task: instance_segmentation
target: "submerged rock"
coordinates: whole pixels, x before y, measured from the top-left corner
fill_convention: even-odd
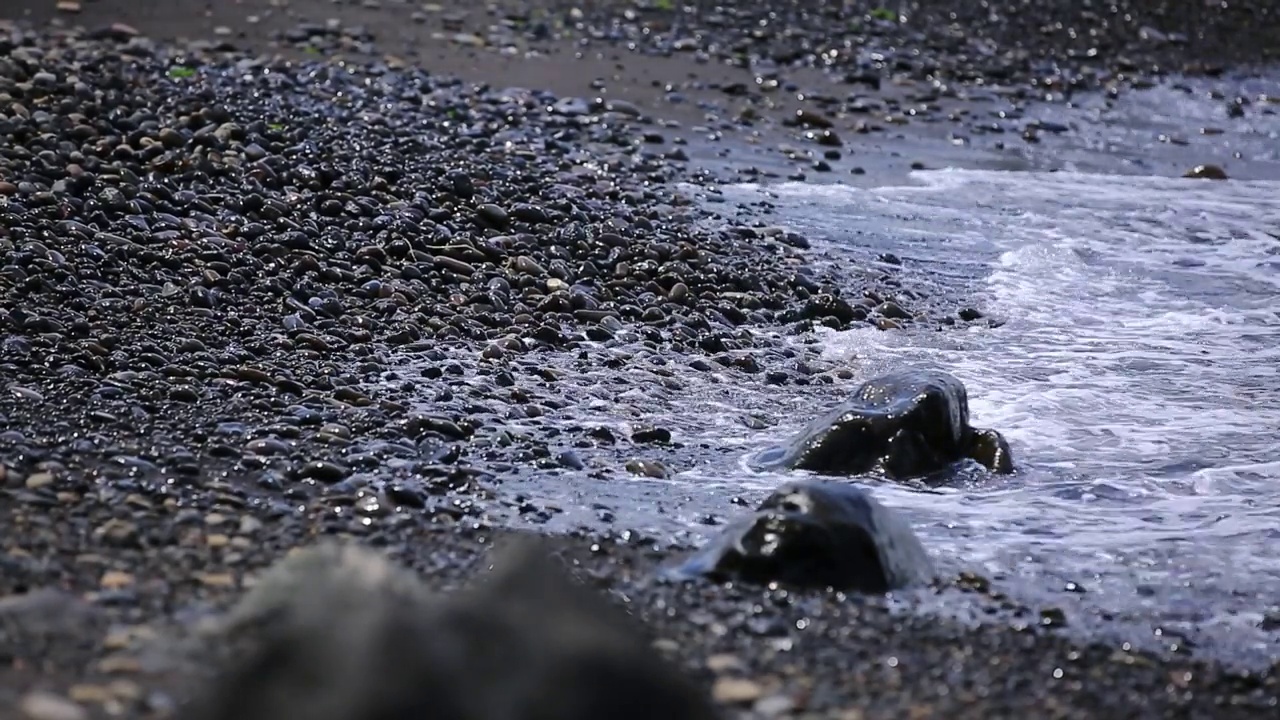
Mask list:
[[[962,459],[971,458],[994,472],[1007,473],[1014,471],[1008,443],[995,430],[980,430],[970,427],[966,388],[959,379],[942,371],[911,370],[881,375],[863,383],[848,400],[813,421],[786,446],[770,449],[760,455],[759,463],[767,467],[783,467],[836,475],[854,475],[878,471],[891,478],[904,479],[930,475]]]
[[[841,483],[799,482],[782,485],[761,504],[754,515],[730,525],[723,533],[670,574],[678,580],[706,576],[717,579],[734,579],[757,584],[776,582],[803,587],[830,587],[878,594],[928,580],[933,571],[930,559],[908,524],[900,515],[877,502],[865,489]]]
[[[228,647],[223,672],[200,693],[190,716],[199,720],[386,720],[427,717],[508,720],[556,717],[565,720],[666,717],[694,720],[715,717],[706,696],[658,657],[625,616],[596,595],[570,581],[544,554],[526,546],[497,557],[493,574],[475,588],[447,597],[434,597],[415,574],[395,566],[379,553],[353,545],[326,544],[295,553],[268,572],[227,618],[216,637]]]
[[[1196,179],[1221,180],[1227,180],[1228,176],[1224,169],[1217,165],[1207,164],[1205,165],[1199,165],[1189,170],[1183,174],[1183,178]]]

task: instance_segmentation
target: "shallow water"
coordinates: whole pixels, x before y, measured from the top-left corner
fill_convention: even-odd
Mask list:
[[[898,366],[931,366],[947,370],[967,383],[974,425],[999,429],[1010,441],[1020,472],[1010,479],[984,476],[930,493],[867,479],[879,501],[906,514],[944,575],[971,569],[994,579],[998,589],[1036,607],[1062,608],[1072,630],[1117,632],[1118,640],[1251,664],[1271,662],[1280,651],[1280,632],[1259,627],[1264,615],[1280,606],[1280,562],[1273,550],[1280,536],[1280,407],[1272,401],[1280,376],[1280,183],[1217,182],[1075,174],[934,171],[915,174],[916,185],[865,190],[833,185],[726,186],[718,203],[804,233],[813,242],[812,260],[850,278],[890,271],[951,311],[977,306],[987,318],[951,331],[862,329],[777,337],[819,350],[829,365],[853,372],[843,386],[772,386],[731,371],[695,371],[620,334],[618,352],[631,353],[622,374],[593,361],[573,363],[556,387],[564,412],[530,421],[570,427],[609,426],[621,440],[616,447],[581,451],[589,471],[552,470],[502,479],[507,492],[557,507],[553,518],[530,521],[549,530],[605,524],[663,536],[705,537],[798,473],[755,472],[751,462],[758,452],[786,438],[864,378]],[[672,431],[675,449],[628,444],[631,429],[653,423]],[[666,479],[640,478],[621,469],[627,457],[662,459],[673,471]],[[944,597],[943,611],[971,615],[963,602]],[[903,260],[899,268],[876,259],[888,251]]]
[[[877,497],[909,514],[927,546],[946,561],[1005,578],[1025,578],[1025,593],[1063,607],[1071,618],[1106,614],[1151,625],[1170,644],[1211,644],[1239,659],[1264,659],[1275,650],[1276,633],[1257,628],[1262,613],[1280,599],[1280,561],[1273,552],[1280,533],[1280,408],[1271,400],[1280,381],[1280,183],[1230,183],[1085,175],[940,171],[916,174],[919,186],[866,190],[814,185],[737,186],[726,189],[728,200],[748,203],[766,199],[774,205],[771,221],[804,231],[832,264],[857,266],[888,250],[903,259],[904,286],[919,281],[972,304],[1003,325],[981,323],[953,332],[820,331],[817,340],[828,358],[848,363],[864,376],[901,365],[932,365],[957,374],[970,389],[974,424],[998,428],[1008,436],[1021,471],[1018,476],[930,495],[880,484]],[[754,474],[746,482],[765,487],[782,479]]]
[[[1200,163],[1222,164],[1232,177],[1255,180],[1280,180],[1280,90],[1280,76],[1271,73],[1261,77],[1241,76],[1213,79],[1175,76],[1147,90],[1126,92],[1114,100],[1101,95],[1076,96],[1068,108],[1056,103],[1033,104],[1023,108],[1026,119],[1061,124],[1071,129],[1040,143],[1007,143],[1005,154],[1021,158],[1023,169],[1053,170],[1175,176]],[[1245,101],[1239,114],[1228,113],[1228,102],[1238,98]]]

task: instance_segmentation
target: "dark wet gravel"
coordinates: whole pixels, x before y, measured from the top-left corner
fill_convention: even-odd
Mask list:
[[[574,363],[626,372],[645,361],[647,381],[717,370],[752,384],[811,383],[796,351],[748,328],[823,324],[931,322],[948,315],[870,272],[866,289],[803,267],[803,239],[765,230],[718,229],[665,183],[686,176],[652,147],[631,114],[532,92],[481,87],[386,66],[291,66],[192,47],[162,47],[119,27],[96,38],[0,31],[0,529],[0,708],[43,686],[97,714],[144,717],[172,715],[184,674],[138,650],[158,628],[184,627],[231,598],[247,574],[318,534],[350,534],[390,548],[439,586],[465,578],[505,512],[539,513],[539,505],[503,494],[504,476],[582,465],[581,452],[626,440],[657,459],[671,429],[642,427],[628,437],[586,426],[567,444],[553,423],[529,433],[529,421],[564,410],[571,394],[530,397],[525,385],[557,383]],[[673,553],[640,533],[618,529],[605,538],[578,532],[558,540],[596,582],[648,620],[663,652],[701,674],[723,706],[738,714],[839,717],[1248,717],[1275,710],[1277,677],[1067,642],[1036,614],[979,628],[895,614],[885,601],[758,589],[661,585],[652,570]],[[26,695],[28,717],[83,717],[52,697]],[[635,475],[662,474],[655,460],[632,460],[622,469]]]
[[[1265,0],[1234,2],[1182,2],[1175,0],[1114,0],[1106,2],[1059,0],[990,1],[967,3],[927,0],[895,3],[872,0],[795,0],[779,3],[758,3],[644,0],[636,2],[548,2],[567,11],[567,32],[579,31],[595,40],[621,43],[645,53],[701,53],[708,59],[744,66],[815,67],[841,74],[850,85],[875,85],[899,76],[961,84],[1018,84],[1047,91],[1109,88],[1109,84],[1174,72],[1218,74],[1226,69],[1259,68],[1280,59],[1275,33],[1280,24],[1280,9]]]
[[[411,473],[435,479],[405,494],[445,492],[477,481],[466,444],[480,429],[559,410],[531,399],[516,385],[527,378],[553,383],[552,356],[623,368],[639,354],[704,355],[726,369],[753,376],[763,370],[747,327],[813,320],[837,326],[876,321],[876,299],[858,313],[829,311],[830,297],[851,291],[803,268],[785,237],[693,225],[689,202],[657,184],[674,177],[674,170],[646,153],[626,118],[533,92],[492,90],[383,68],[284,67],[249,59],[218,59],[162,50],[143,40],[50,43],[14,33],[0,79],[4,281],[0,304],[7,334],[0,351],[12,403],[3,440],[15,468],[25,473],[40,463],[87,465],[103,478],[145,482],[193,474],[205,456],[225,458],[262,489],[293,503],[392,457]],[[491,451],[484,459],[528,464],[549,459],[545,446]],[[400,370],[398,358],[415,357],[412,373]],[[639,444],[662,438],[656,431],[632,439]],[[410,409],[407,403],[424,398],[430,407]],[[776,350],[778,364],[795,351]],[[139,438],[122,445],[118,432]]]
[[[781,3],[721,2],[586,2],[554,0],[550,34],[579,41],[583,53],[657,57],[688,63],[689,75],[664,80],[661,98],[671,108],[697,106],[718,134],[741,130],[771,138],[772,162],[741,169],[739,177],[819,181],[879,174],[889,165],[901,173],[965,161],[950,158],[947,146],[988,148],[993,166],[1025,169],[1020,163],[1037,164],[1035,149],[1044,142],[1061,150],[1080,142],[1092,148],[1125,144],[1094,124],[1122,97],[1167,83],[1192,96],[1187,79],[1234,77],[1266,72],[1280,61],[1280,8],[1268,0],[1236,2],[1187,2],[1163,0],[981,2],[844,0],[793,0]],[[1220,124],[1255,114],[1274,115],[1279,98],[1231,90],[1230,83],[1209,92],[1222,109]],[[866,146],[905,136],[941,141],[913,156],[867,157]],[[537,37],[545,25],[536,13],[507,10],[527,37]],[[1144,173],[1152,172],[1154,151],[1134,153]],[[494,46],[511,47],[509,23],[491,40]],[[1202,147],[1198,151],[1243,161],[1245,154]],[[1159,143],[1189,144],[1184,138],[1160,136]]]
[[[743,180],[776,179],[850,182],[860,186],[902,182],[912,170],[958,165],[991,169],[1079,169],[1176,177],[1205,162],[1222,165],[1232,177],[1266,180],[1280,175],[1266,146],[1247,139],[1250,118],[1275,113],[1279,99],[1240,84],[1241,76],[1260,72],[1280,59],[1280,14],[1268,0],[1223,3],[1156,0],[1093,3],[1059,0],[972,3],[793,0],[784,3],[627,1],[500,0],[480,6],[455,0],[423,4],[407,1],[239,0],[235,4],[172,0],[161,11],[146,14],[119,0],[96,0],[68,13],[43,0],[11,0],[11,15],[118,35],[133,27],[166,39],[210,35],[205,47],[246,48],[299,58],[392,59],[478,80],[551,88],[582,103],[600,99],[621,114],[649,121],[638,137],[653,155],[682,164],[725,166]],[[1201,128],[1115,129],[1134,121],[1123,110],[1146,90],[1160,85],[1191,96],[1206,92],[1223,110]]]
[[[1278,691],[1276,674],[1234,674],[1188,659],[1162,660],[1118,647],[1076,645],[1053,633],[1053,615],[1029,616],[1013,627],[939,622],[895,612],[882,601],[853,596],[698,584],[675,586],[654,581],[655,563],[670,556],[647,543],[593,542],[568,538],[557,541],[588,582],[643,619],[660,652],[706,685],[728,715],[737,717],[918,718],[1270,717]],[[273,519],[265,530],[256,510],[223,507],[221,520],[210,525],[210,515],[148,532],[147,548],[73,537],[68,530],[22,512],[20,539],[7,544],[31,554],[10,559],[5,583],[59,583],[84,595],[85,600],[54,594],[6,600],[0,632],[8,667],[0,672],[0,701],[20,688],[47,687],[97,710],[114,708],[134,717],[165,716],[201,673],[188,656],[155,650],[157,642],[210,606],[226,606],[242,573],[260,569],[287,546],[306,541],[317,521]],[[464,530],[429,530],[417,524],[394,529],[378,527],[365,540],[389,547],[437,587],[454,588],[474,570],[482,552],[503,535]],[[70,515],[90,527],[121,522],[119,506],[82,498]],[[156,530],[172,534],[161,544]]]

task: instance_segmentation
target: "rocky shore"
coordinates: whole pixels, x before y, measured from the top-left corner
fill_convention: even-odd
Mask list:
[[[448,4],[176,1],[147,14],[124,2],[19,2],[0,12],[0,543],[0,718],[180,717],[221,657],[207,646],[210,625],[289,550],[337,536],[385,551],[433,599],[484,581],[490,549],[570,511],[510,489],[519,479],[582,476],[601,485],[665,478],[705,452],[676,438],[644,397],[679,398],[702,381],[784,388],[805,403],[853,393],[855,376],[781,340],[812,326],[949,327],[984,321],[976,310],[899,286],[889,262],[851,272],[812,264],[802,235],[713,215],[677,189],[675,182],[831,174],[883,184],[918,165],[1027,166],[1029,156],[973,140],[970,108],[984,81],[1028,109],[1042,93],[1116,98],[1174,68],[1215,76],[1267,56],[1278,19],[1266,4],[1159,6],[1071,14],[1055,1],[957,18],[959,36],[928,2],[911,18],[878,7],[797,2],[777,18],[789,31],[771,33],[755,3],[686,12],[668,4],[499,4],[487,10]],[[693,550],[683,542],[610,521],[619,508],[587,502],[566,531],[541,538],[574,576],[643,623],[616,633],[639,698],[673,685],[671,666],[695,682],[696,692],[670,691],[672,712],[701,717],[704,695],[725,715],[747,717],[1261,717],[1276,710],[1280,671],[1241,671],[1197,656],[1163,655],[1061,635],[1053,608],[1021,608],[986,579],[967,573],[912,591],[941,600],[961,596],[997,621],[972,624],[905,611],[900,598],[672,578],[663,571]],[[1209,145],[1171,143],[1141,171],[1177,173],[1216,162],[1234,177],[1269,177],[1276,165]],[[524,574],[495,605],[493,628],[573,627],[546,601]],[[1091,124],[1070,133],[1016,115],[999,132],[1034,146],[1101,131]],[[636,421],[624,428],[577,422],[573,411],[590,401],[624,406]],[[524,716],[577,701],[573,682],[558,682],[562,696],[520,695]],[[1269,99],[1222,97],[1224,122],[1271,110]],[[378,666],[333,665],[357,694]],[[840,96],[785,102],[830,77],[839,77]],[[512,687],[518,672],[509,666],[465,673]],[[583,626],[607,638],[622,623],[605,613]],[[424,640],[440,631],[426,621],[397,629]],[[822,51],[894,46],[893,56]],[[1075,42],[1083,34],[1098,39],[1097,53]],[[1046,40],[1015,48],[1035,28]],[[502,715],[462,703],[476,718]]]

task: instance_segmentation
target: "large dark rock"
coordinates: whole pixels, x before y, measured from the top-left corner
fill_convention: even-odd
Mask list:
[[[904,519],[875,501],[866,490],[842,483],[797,482],[781,486],[760,505],[755,514],[731,525],[719,536],[670,574],[678,579],[705,576],[715,579],[734,579],[759,584],[777,582],[800,587],[828,587],[874,593],[881,593],[927,580],[933,572],[929,557]]]
[[[200,693],[188,717],[198,720],[412,720],[430,717],[464,720],[577,720],[663,718],[710,720],[715,716],[707,697],[679,672],[665,664],[621,611],[572,581],[542,552],[528,546],[497,558],[492,575],[477,587],[443,599],[431,596],[416,575],[395,566],[378,553],[358,547],[329,544],[310,548],[280,562],[242,601],[214,636],[225,651],[223,671]]]
[[[980,430],[970,427],[966,389],[959,379],[942,371],[911,370],[881,375],[863,383],[849,399],[812,422],[786,446],[770,449],[759,456],[759,465],[802,469],[824,474],[851,475],[878,472],[896,479],[914,478],[933,474],[965,458],[973,459],[994,472],[1007,473],[1014,471],[1008,443],[995,430]]]

